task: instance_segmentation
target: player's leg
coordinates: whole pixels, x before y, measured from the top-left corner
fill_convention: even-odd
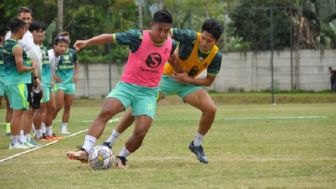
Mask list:
[[[112,148],[114,143],[123,132],[133,124],[134,120],[134,115],[133,117],[131,108],[128,108],[123,115],[123,116],[119,122],[117,123],[117,127],[114,129],[109,137],[103,144],[111,149]]]
[[[21,83],[19,84],[9,85],[5,87],[6,95],[10,103],[12,110],[13,108],[13,113],[11,119],[10,126],[11,124],[11,142],[9,148],[10,149],[27,149],[28,147],[20,143],[19,138],[21,127],[21,120],[24,110],[28,108],[28,104],[27,100],[28,92],[26,85],[27,84]]]
[[[69,159],[73,159],[78,160],[83,162],[87,162],[88,158],[88,154],[91,150],[99,137],[101,136],[108,121],[110,119],[115,115],[125,109],[125,106],[117,99],[113,97],[108,97],[105,101],[101,110],[97,117],[91,125],[86,136],[85,137],[84,143],[80,151],[71,151],[67,152],[67,156]]]
[[[202,113],[199,123],[198,131],[194,139],[191,143],[189,147],[189,149],[195,153],[200,161],[203,163],[208,163],[208,161],[204,153],[203,148],[201,144],[204,137],[207,133],[211,127],[215,117],[216,111],[216,106],[214,102],[207,92],[203,89],[199,89],[199,90],[193,92],[189,94],[184,97],[184,101],[189,104],[200,110]]]
[[[55,93],[52,91],[51,90],[50,96],[50,100],[47,104],[47,111],[45,116],[44,117],[44,124],[43,121],[41,125],[42,129],[42,132],[45,133],[45,136],[47,139],[53,136],[52,126],[53,118],[54,120],[54,115],[56,110],[56,106]],[[46,128],[43,128],[44,127]]]
[[[114,143],[124,131],[128,129],[133,123],[135,119],[133,115],[132,114],[132,109],[130,108],[128,108],[123,115],[121,119],[117,124],[116,128],[114,129],[109,137],[103,144],[111,149],[112,149]],[[164,98],[164,94],[160,92],[159,93],[157,100],[158,99],[157,101],[159,101]]]
[[[64,94],[64,109],[62,118],[61,133],[64,134],[70,134],[70,132],[68,132],[68,128],[67,128],[70,116],[70,110],[72,105],[73,99],[73,94]]]
[[[63,107],[64,103],[64,91],[62,89],[58,88],[58,90],[57,90],[55,95],[56,101],[56,109],[53,116],[54,120],[56,118],[59,112]]]
[[[6,117],[5,115],[6,119],[6,135],[9,136],[10,134],[10,127],[11,129],[10,123],[12,118],[13,112],[12,108],[10,107],[10,103],[8,98],[6,97],[8,96],[5,96],[6,102]]]
[[[141,115],[143,116],[139,116],[135,117],[135,127],[132,135],[127,141],[122,149],[117,156],[116,165],[119,168],[128,168],[126,157],[137,150],[141,146],[146,135],[151,126],[152,120],[152,118],[146,115]]]
[[[126,157],[137,150],[141,146],[146,135],[151,126],[156,110],[158,92],[152,91],[147,89],[143,89],[139,88],[140,89],[133,93],[131,106],[132,108],[132,113],[135,118],[135,127],[132,135],[125,144],[125,145],[119,153],[116,160],[116,166],[119,168],[128,168]]]
[[[35,139],[39,140],[43,139],[42,131],[41,128],[42,120],[46,113],[47,109],[47,103],[49,102],[44,102],[46,103],[41,103],[40,107],[41,108],[36,110],[33,117],[33,121],[35,129]]]

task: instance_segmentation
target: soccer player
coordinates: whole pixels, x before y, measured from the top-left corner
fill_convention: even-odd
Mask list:
[[[203,148],[201,144],[204,137],[209,130],[214,120],[216,111],[216,106],[214,102],[207,92],[201,87],[211,85],[220,69],[222,56],[216,45],[215,46],[223,31],[223,27],[216,21],[212,19],[208,19],[202,24],[202,33],[195,32],[191,30],[186,30],[174,28],[172,30],[172,38],[179,42],[178,50],[176,53],[177,58],[180,65],[184,71],[183,73],[174,73],[170,64],[166,62],[159,89],[161,98],[162,99],[167,95],[176,94],[182,98],[184,102],[198,109],[202,112],[201,118],[199,122],[198,130],[195,137],[190,143],[189,148],[197,157],[200,162],[204,163],[208,163],[208,159],[205,155]],[[127,111],[122,119],[118,124],[115,130],[113,130],[111,136],[103,144],[111,148],[113,144],[120,134],[125,130],[133,123],[134,119],[129,111]],[[207,76],[204,78],[196,78],[203,70],[207,70]]]
[[[50,99],[47,105],[46,109],[46,113],[42,119],[41,128],[42,132],[44,135],[43,139],[50,140],[57,140],[62,138],[58,137],[53,134],[52,125],[53,120],[54,118],[54,114],[56,109],[55,94],[53,89],[54,81],[52,80],[50,84]],[[54,39],[53,44],[53,48],[49,50],[48,51],[47,53],[48,59],[50,63],[51,75],[55,75],[55,70],[60,58],[63,54],[65,54],[69,47],[69,41],[66,37],[58,36]],[[46,77],[49,78],[49,76]]]
[[[2,54],[3,44],[5,40],[5,30],[1,30],[3,31],[0,31],[0,108],[1,106],[3,97],[5,97],[6,99],[6,111],[5,122],[6,120],[5,129],[5,134],[8,136],[10,136],[10,122],[12,114],[12,110],[10,107],[8,99],[6,97],[5,92],[4,78],[5,76],[5,67]]]
[[[68,48],[64,55],[61,56],[57,64],[55,73],[53,77],[55,81],[56,99],[57,103],[56,106],[56,110],[54,114],[55,119],[60,110],[64,107],[63,115],[62,117],[61,134],[65,135],[70,134],[67,128],[70,116],[70,110],[72,105],[73,97],[76,91],[75,85],[78,79],[78,72],[79,68],[76,51],[70,48]],[[62,37],[70,42],[69,34],[67,31],[62,33],[57,36]]]
[[[158,92],[158,87],[161,77],[164,65],[172,54],[174,50],[174,44],[169,35],[172,23],[172,18],[169,12],[164,10],[160,10],[155,13],[151,23],[151,30],[132,30],[125,32],[110,34],[103,34],[87,40],[80,40],[75,43],[75,48],[79,50],[89,45],[97,45],[111,42],[123,45],[128,45],[130,49],[130,54],[123,73],[121,79],[108,95],[98,116],[91,125],[85,139],[84,144],[79,151],[71,151],[67,152],[68,158],[79,160],[86,163],[88,159],[88,154],[102,133],[108,120],[118,113],[132,106],[132,113],[135,118],[135,126],[133,134],[128,140],[118,155],[116,161],[117,168],[128,168],[126,157],[137,150],[141,145],[150,127],[155,114],[156,106],[156,99]]]
[[[32,31],[35,41],[35,33],[41,36],[36,39],[36,43],[41,50],[41,62],[42,62],[41,80],[42,84],[41,85],[43,93],[43,97],[41,100],[40,108],[35,111],[33,120],[35,128],[35,139],[40,140],[57,140],[62,138],[53,136],[52,130],[50,126],[51,125],[50,120],[52,120],[55,109],[55,98],[50,99],[51,94],[52,76],[52,70],[51,65],[49,59],[48,52],[47,48],[43,45],[44,37],[45,32],[43,24],[38,22],[35,23],[33,22],[30,27]],[[49,127],[45,128],[48,132],[43,136],[43,133],[41,127],[42,123],[45,125],[46,120]],[[68,46],[68,43],[65,39],[63,47],[64,46],[63,55]],[[58,44],[59,40],[55,39],[55,44]],[[45,118],[48,116],[49,120]],[[39,32],[33,32],[35,31],[41,31]]]
[[[11,142],[8,149],[26,149],[29,147],[20,143],[19,139],[21,118],[24,111],[28,109],[28,98],[27,81],[31,80],[32,73],[35,69],[35,66],[31,60],[30,60],[20,44],[18,42],[23,36],[26,33],[27,29],[26,23],[19,19],[16,18],[10,21],[9,26],[11,31],[11,35],[10,39],[6,40],[3,49],[3,58],[5,66],[5,88],[6,88],[5,92],[10,102],[10,105],[13,110],[13,115],[11,121]],[[37,76],[34,76],[36,83]]]
[[[27,30],[22,39],[18,41],[18,42],[22,47],[25,52],[28,56],[34,63],[34,64],[41,65],[41,58],[39,50],[35,44],[34,41],[32,33],[28,30]],[[32,125],[26,124],[23,123],[30,123],[32,119],[32,110],[28,110],[30,111],[24,111],[22,121],[20,133],[20,140],[22,143],[26,143],[28,146],[33,147],[34,145],[34,141],[30,140],[30,133]],[[22,7],[18,9],[18,14],[17,18],[23,21],[27,24],[27,28],[29,28],[30,24],[31,24],[33,19],[32,14],[32,10],[26,7]],[[28,84],[28,92],[29,96],[27,97],[31,98],[33,96],[30,96],[33,86],[30,81],[27,80]],[[11,36],[11,32],[8,32],[6,36],[6,40],[7,39]],[[39,83],[39,78],[37,78],[35,83]],[[28,142],[26,142],[26,137],[28,137]],[[39,66],[37,66],[36,69],[39,69]],[[36,70],[37,74],[40,71]],[[36,106],[40,106],[37,103]],[[31,102],[31,99],[27,99],[30,100]],[[32,144],[29,143],[32,142]]]

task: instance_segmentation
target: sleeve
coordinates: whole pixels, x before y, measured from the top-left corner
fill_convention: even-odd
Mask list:
[[[196,38],[196,32],[192,30],[186,29],[173,28],[171,34],[172,32],[172,38],[179,42],[184,44],[188,44],[193,43]]]
[[[8,31],[5,36],[5,40],[9,39],[11,35],[11,31]]]
[[[31,59],[35,60],[38,64],[41,64],[41,62],[38,57],[38,53],[35,47],[36,45],[34,44],[33,37],[31,33],[27,31],[24,35],[22,39],[23,40],[19,40],[19,44],[21,45],[23,49]]]
[[[123,45],[128,45],[132,52],[134,52],[140,47],[142,40],[142,31],[140,30],[128,30],[130,31],[123,32],[119,32],[114,34],[114,37],[116,44]]]
[[[53,49],[49,49],[51,50],[48,50],[48,56],[51,68],[52,75],[53,73],[54,75],[56,68],[56,59],[55,54]]]
[[[207,69],[208,76],[209,75],[217,75],[219,72],[221,67],[222,59],[222,55],[220,51],[218,51],[215,56],[213,60],[212,61],[212,62]]]
[[[172,47],[171,54],[169,55],[173,55],[175,50],[176,50],[176,49],[178,45],[176,41],[174,40],[172,40]]]
[[[78,56],[76,51],[72,49],[73,58],[74,64],[77,64],[78,62]]]

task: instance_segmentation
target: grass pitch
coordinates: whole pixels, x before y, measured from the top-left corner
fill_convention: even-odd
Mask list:
[[[203,143],[204,148],[210,164],[205,165],[198,162],[195,156],[188,150],[188,146],[196,132],[200,113],[189,105],[183,104],[173,105],[166,103],[159,105],[156,118],[141,148],[128,157],[130,169],[126,170],[119,170],[114,167],[104,171],[93,170],[86,164],[68,160],[65,155],[66,151],[75,149],[76,145],[82,145],[85,132],[72,137],[66,138],[49,146],[44,147],[0,163],[0,188],[138,188],[193,188],[294,188],[336,188],[336,104],[286,104],[274,105],[264,104],[260,105],[252,104],[223,104],[219,100],[216,120]],[[75,132],[87,129],[100,110],[101,102],[81,101],[73,106],[69,131]],[[8,150],[9,138],[0,134],[0,160],[24,151]],[[132,127],[120,137],[112,150],[116,155],[132,132]],[[113,122],[108,124],[102,137],[98,143],[107,138],[117,123]],[[0,122],[3,122],[4,109],[0,109]],[[54,126],[54,131],[58,132],[60,123],[56,122]]]

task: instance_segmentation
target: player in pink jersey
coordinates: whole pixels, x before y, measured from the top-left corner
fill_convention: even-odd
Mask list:
[[[97,45],[111,42],[123,45],[128,45],[130,49],[129,57],[123,73],[121,79],[107,97],[104,103],[101,111],[90,127],[85,139],[84,143],[80,150],[67,152],[67,158],[87,162],[89,153],[102,133],[108,120],[118,113],[125,110],[130,106],[132,109],[132,114],[135,118],[135,126],[133,134],[127,141],[125,145],[121,150],[117,157],[116,164],[117,168],[128,168],[126,157],[137,150],[141,145],[150,127],[155,114],[156,106],[156,98],[158,94],[158,88],[164,66],[172,54],[176,46],[172,39],[169,37],[170,29],[172,25],[172,18],[169,12],[164,10],[160,10],[155,13],[151,23],[151,30],[132,30],[125,32],[110,34],[103,34],[87,40],[79,40],[74,44],[75,50],[79,50],[89,45]],[[173,61],[173,67],[180,71],[181,68]]]

